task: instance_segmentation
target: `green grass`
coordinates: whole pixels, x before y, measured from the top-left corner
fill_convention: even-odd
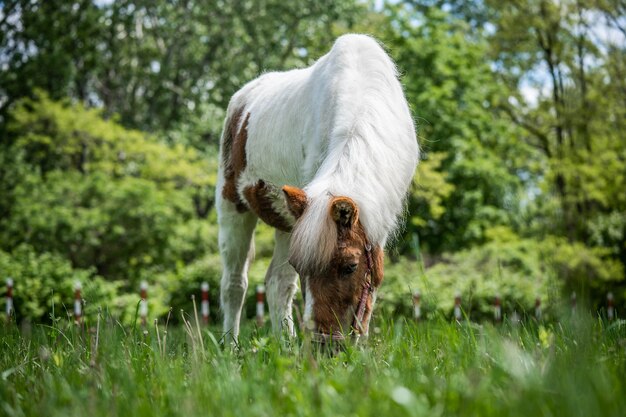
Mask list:
[[[101,320],[96,348],[96,334],[65,324],[19,331],[14,325],[0,327],[0,416],[267,416],[297,415],[334,416],[505,416],[623,416],[626,412],[626,323],[620,322],[609,325],[600,321],[586,321],[581,318],[568,324],[539,326],[529,323],[520,327],[462,324],[437,321],[422,323],[378,320],[367,345],[349,346],[335,355],[329,355],[300,340],[281,342],[271,336],[268,329],[245,325],[238,350],[224,349],[207,329],[203,329],[201,343],[194,324],[190,333],[182,328],[170,328],[165,342],[162,326],[158,338],[153,326],[145,335],[140,329],[124,328],[110,320]]]

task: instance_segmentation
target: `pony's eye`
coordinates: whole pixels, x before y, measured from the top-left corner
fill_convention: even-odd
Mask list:
[[[358,264],[356,263],[352,263],[354,264],[349,264],[342,267],[341,270],[341,274],[344,275],[349,275],[356,271]]]

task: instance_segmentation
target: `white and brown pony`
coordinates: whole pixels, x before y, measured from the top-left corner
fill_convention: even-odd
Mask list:
[[[248,268],[254,253],[253,232],[259,218],[276,229],[274,254],[265,278],[272,328],[278,332],[283,328],[293,335],[292,306],[298,273],[305,302],[304,320],[306,327],[324,338],[342,339],[346,333],[367,334],[377,290],[383,280],[383,249],[403,213],[404,199],[418,161],[419,153],[413,121],[393,62],[374,39],[363,35],[346,35],[337,39],[330,52],[309,68],[265,74],[245,85],[230,100],[221,142],[219,175],[216,194],[219,225],[219,244],[223,265],[221,284],[221,304],[224,315],[224,330],[236,339],[246,290]]]

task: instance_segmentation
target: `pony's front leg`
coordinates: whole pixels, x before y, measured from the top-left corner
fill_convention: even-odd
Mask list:
[[[220,297],[224,318],[223,328],[226,340],[230,337],[233,341],[237,340],[239,333],[241,313],[248,284],[248,268],[254,253],[253,235],[257,220],[257,216],[250,212],[238,213],[234,204],[223,199],[219,195],[218,200],[219,246],[223,269],[221,281]]]
[[[297,274],[293,267],[288,263],[288,257],[290,237],[289,233],[282,232],[277,230],[275,233],[275,245],[273,257],[266,275],[266,282],[268,303],[273,332],[279,336],[285,329],[290,336],[295,336],[292,314],[292,305],[294,296],[297,289],[296,281],[297,279]]]

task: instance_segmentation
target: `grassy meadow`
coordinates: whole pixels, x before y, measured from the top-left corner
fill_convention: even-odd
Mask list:
[[[13,322],[7,324],[3,299],[0,309],[0,417],[135,416],[430,416],[626,417],[626,170],[626,0],[435,1],[431,0],[266,0],[262,1],[170,0],[0,0],[0,298],[9,292],[7,278],[13,279]],[[218,316],[217,290],[222,275],[216,209],[220,140],[230,98],[258,75],[312,66],[345,33],[366,33],[380,41],[395,64],[421,147],[421,159],[407,193],[405,220],[387,245],[385,275],[369,339],[328,353],[303,336],[282,341],[271,334],[269,323],[260,327],[245,319],[239,346],[224,343],[217,319],[208,327],[180,319],[180,311],[194,311],[190,299],[206,281],[211,287],[211,317]],[[274,229],[258,226],[245,314],[254,315],[254,285],[262,283],[274,249]],[[293,131],[318,119],[311,115],[343,116],[334,99],[293,108]],[[62,306],[73,306],[76,282],[81,283],[85,322],[81,327],[66,319]],[[149,313],[159,324],[134,325],[142,282],[149,283]],[[348,150],[357,138],[356,128],[342,136],[320,128],[321,142],[345,143]],[[502,299],[502,315],[523,318],[520,323],[491,324],[496,296]],[[368,130],[392,147],[394,138],[372,115]],[[421,291],[424,322],[410,321],[414,291]],[[458,292],[466,318],[461,324],[448,320]],[[373,106],[353,103],[367,115],[385,114],[385,101]],[[345,177],[394,168],[392,162],[380,167],[361,166]],[[286,141],[278,128],[287,122],[268,117],[262,124]],[[572,317],[569,295],[576,292],[579,311]],[[545,322],[531,320],[538,299]],[[619,320],[606,322],[609,299]],[[310,140],[295,133],[292,140]]]
[[[626,324],[622,321],[611,323],[579,317],[556,324],[521,323],[517,326],[450,322],[438,320],[417,323],[405,320],[389,321],[378,318],[367,342],[346,346],[333,356],[319,349],[302,336],[295,340],[279,341],[271,335],[268,325],[258,328],[250,323],[243,327],[240,345],[234,349],[224,348],[214,327],[198,327],[193,320],[186,326],[163,328],[125,327],[103,316],[99,323],[92,323],[89,331],[64,321],[57,321],[55,325],[19,329],[14,325],[4,325],[0,345],[0,415],[5,416],[282,416],[449,416],[623,416],[626,409]]]

